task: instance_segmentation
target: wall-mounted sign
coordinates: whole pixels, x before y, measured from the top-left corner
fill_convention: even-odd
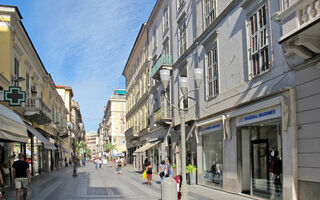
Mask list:
[[[240,116],[236,118],[236,126],[241,126],[249,124],[267,120],[276,118],[281,117],[281,111],[280,106],[276,106],[278,107],[273,107],[265,109],[245,115]]]
[[[10,102],[9,103],[9,105],[12,106],[20,106],[21,104],[21,102],[25,102],[26,98],[26,93],[23,91],[21,91],[21,88],[17,86],[10,86],[8,91],[4,91],[4,101]]]
[[[208,126],[201,128],[199,133],[200,135],[208,133],[217,131],[222,130],[222,123],[218,123],[220,124],[216,124]]]

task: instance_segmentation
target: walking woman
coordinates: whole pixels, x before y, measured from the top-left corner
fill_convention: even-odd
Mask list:
[[[151,162],[148,162],[146,168],[147,173],[147,177],[148,185],[151,185],[152,183],[152,167]]]

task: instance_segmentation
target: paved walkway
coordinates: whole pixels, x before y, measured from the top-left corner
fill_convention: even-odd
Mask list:
[[[115,200],[119,199],[138,200],[161,200],[161,192],[159,179],[159,175],[154,175],[153,185],[148,187],[142,179],[142,175],[129,166],[124,168],[121,175],[117,174],[111,165],[105,165],[100,169],[95,169],[93,164],[89,164],[84,168],[78,168],[78,177],[72,177],[72,169],[71,167],[58,170],[47,174],[43,174],[33,179],[28,191],[28,199],[39,200],[86,200],[84,199],[106,200],[110,199]],[[189,194],[189,200],[243,200],[247,198],[200,186],[188,186]],[[15,199],[15,189],[7,189],[5,199],[8,200]]]

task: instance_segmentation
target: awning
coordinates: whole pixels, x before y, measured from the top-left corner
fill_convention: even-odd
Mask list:
[[[44,143],[44,147],[47,149],[53,149],[53,150],[57,148],[53,145],[55,144],[49,143],[51,142],[38,131],[30,125],[26,123],[25,124],[26,126],[28,131],[38,139],[42,142]]]
[[[139,155],[137,154],[142,153],[156,145],[160,143],[161,141],[162,140],[157,140],[159,141],[151,142],[147,143],[138,149],[132,154],[135,155]]]
[[[9,141],[23,142],[26,143],[28,142],[28,136],[26,127],[20,116],[9,109],[5,106],[0,104],[0,140]]]

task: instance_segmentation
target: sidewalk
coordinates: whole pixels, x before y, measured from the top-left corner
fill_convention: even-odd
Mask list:
[[[226,192],[216,189],[198,185],[187,185],[189,197],[189,199],[202,200],[243,200],[256,199],[254,198],[250,198],[239,195]],[[136,169],[134,169],[132,165],[128,165],[123,169],[126,170],[131,171],[136,173],[141,179],[142,181],[142,174],[141,170],[140,172]],[[153,183],[159,184],[160,187],[160,177],[159,175],[154,173],[152,177],[153,179]]]

